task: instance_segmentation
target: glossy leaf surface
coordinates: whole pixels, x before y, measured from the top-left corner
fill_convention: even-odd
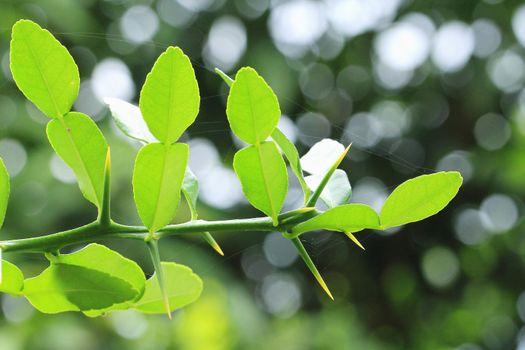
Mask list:
[[[42,28],[37,24],[28,20],[20,20],[13,26],[10,50],[10,66],[13,77],[18,87],[28,99],[36,105],[43,113],[52,118],[60,118],[70,110],[78,95],[80,82],[78,69],[72,57],[64,46],[48,31]]]
[[[250,146],[240,150],[235,154],[233,163],[235,171],[241,183],[243,191],[247,199],[253,206],[272,218],[275,224],[277,224],[277,217],[283,205],[287,191],[288,185],[286,166],[283,159],[274,142],[270,141],[256,146]]]
[[[395,189],[389,196],[384,204],[380,214],[381,227],[384,229],[422,220],[439,212],[453,199],[458,192],[462,182],[462,178],[459,172],[440,172],[432,174],[419,176],[404,182]]]
[[[141,91],[139,106],[145,121],[152,134],[162,143],[170,144],[176,141],[182,134],[195,120],[199,110],[200,100],[199,89],[193,68],[189,59],[179,47],[170,47],[159,56],[147,78]]]
[[[153,143],[145,146],[141,149],[136,158],[133,176],[133,185],[134,197],[140,218],[150,232],[155,232],[171,222],[174,217],[180,201],[181,189],[187,165],[189,152],[187,144],[180,144],[166,145],[158,143]]]
[[[108,147],[105,139],[98,127],[90,117],[78,112],[71,112],[60,119],[54,119],[49,122],[47,126],[47,136],[54,150],[75,173],[80,188],[85,198],[100,208],[103,198],[105,170],[105,165]]]

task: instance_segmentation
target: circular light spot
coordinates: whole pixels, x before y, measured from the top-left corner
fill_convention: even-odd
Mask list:
[[[26,164],[27,160],[27,154],[25,148],[18,140],[7,138],[0,140],[0,155],[10,176],[11,177],[15,177],[22,171]]]
[[[51,173],[54,177],[60,181],[65,183],[72,184],[76,182],[76,177],[74,173],[69,166],[67,166],[63,160],[57,155],[53,154],[50,160],[50,165],[49,163]]]
[[[214,21],[210,30],[207,41],[204,48],[204,57],[207,63],[211,66],[218,67],[223,70],[228,71],[232,69],[242,56],[246,49],[247,41],[246,30],[242,22],[237,18],[229,16],[225,16]]]
[[[444,156],[444,157],[439,160],[436,167],[438,171],[459,171],[461,174],[465,182],[471,178],[473,174],[473,166],[470,157],[469,153],[464,151],[454,151]]]
[[[333,87],[334,81],[334,77],[332,72],[328,66],[323,64],[314,64],[303,70],[299,78],[299,81],[302,92],[308,97],[317,100],[326,97],[330,92]]]
[[[370,177],[365,177],[357,182],[353,187],[352,194],[351,203],[359,203],[366,204],[372,207],[376,212],[380,211],[388,195],[387,191],[385,186],[379,179]]]
[[[474,129],[474,135],[478,144],[486,150],[493,151],[501,148],[508,142],[511,136],[511,130],[507,121],[501,115],[489,113],[479,118],[476,123]]]
[[[457,238],[463,243],[467,245],[475,245],[480,243],[484,241],[488,236],[487,232],[482,224],[482,220],[480,212],[474,209],[465,209],[459,213],[455,220],[454,227]]]
[[[444,288],[450,286],[457,278],[459,274],[459,261],[455,254],[447,248],[443,247],[433,247],[424,254],[422,261],[422,269],[424,277],[430,285],[439,288]]]
[[[113,58],[106,58],[97,64],[93,72],[91,80],[92,87],[95,95],[101,103],[107,97],[115,97],[129,102],[135,95],[135,85],[133,81],[128,67],[123,61]]]
[[[110,314],[111,318],[111,322],[116,333],[122,337],[128,339],[137,339],[143,335],[146,331],[148,327],[148,323],[144,316],[137,312],[129,310],[124,311],[120,311],[116,312]]]
[[[294,0],[280,3],[272,9],[268,23],[270,33],[277,46],[285,55],[294,56],[300,56],[323,35],[327,27],[327,23],[323,6],[320,2],[305,0]]]
[[[499,28],[493,21],[486,19],[478,19],[472,24],[472,28],[474,32],[475,38],[475,43],[474,54],[478,57],[483,58],[487,57],[497,50],[497,49],[501,43],[501,33]]]
[[[525,46],[525,5],[521,5],[523,6],[518,7],[514,13],[512,17],[512,27],[515,35],[522,46]]]
[[[284,238],[281,233],[277,232],[266,235],[263,245],[263,249],[266,257],[271,264],[277,267],[283,268],[289,266],[297,259],[298,255],[297,251],[294,246],[289,239]]]
[[[507,50],[497,54],[491,58],[487,65],[487,70],[490,78],[496,87],[506,92],[511,92],[521,88],[525,77],[525,63],[519,54],[512,50]]]
[[[273,273],[265,278],[263,281],[261,291],[263,301],[268,312],[280,318],[289,318],[298,310],[301,304],[301,292],[294,278],[288,275],[280,273]]]
[[[150,7],[142,5],[136,5],[138,6],[133,6],[126,10],[120,21],[120,29],[125,39],[137,44],[141,44],[152,40],[159,28],[159,21],[157,15]]]
[[[389,66],[397,70],[403,71],[412,70],[418,67],[427,59],[430,49],[429,39],[425,31],[413,24],[401,22],[396,24],[380,33],[376,38],[374,44],[374,49],[380,60]]]
[[[331,132],[331,126],[329,122],[324,115],[318,113],[314,113],[308,112],[299,117],[297,121],[297,127],[299,131],[299,139],[302,143],[306,145],[311,146],[321,140],[330,136]]]
[[[206,178],[201,180],[201,197],[204,202],[214,207],[221,209],[228,209],[242,202],[244,197],[240,184],[234,172],[230,169],[226,168],[221,165],[213,167]],[[220,179],[220,185],[217,184],[217,179]]]
[[[357,113],[350,118],[345,128],[344,137],[345,142],[350,142],[355,143],[355,145],[361,148],[370,148],[376,145],[382,138],[382,129],[381,124],[373,114],[367,113]]]
[[[475,38],[473,30],[467,25],[461,22],[453,21],[454,22],[449,22],[440,27],[435,36],[432,52],[432,59],[435,65],[443,72],[454,72],[459,70],[466,64],[474,50],[475,42]]]
[[[484,199],[480,207],[482,222],[485,228],[492,232],[504,232],[509,230],[514,226],[518,219],[518,209],[514,201],[508,196],[501,194],[494,194]]]

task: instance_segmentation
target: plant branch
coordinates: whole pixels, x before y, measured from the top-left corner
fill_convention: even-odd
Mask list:
[[[107,226],[103,226],[98,221],[73,229],[36,237],[0,241],[0,249],[4,252],[46,252],[55,251],[66,246],[109,239],[122,239],[145,240],[148,236],[148,229],[143,226],[133,226],[111,223]],[[211,221],[197,220],[167,226],[155,233],[154,238],[159,239],[165,237],[191,233],[230,231],[263,231],[272,232],[277,230],[284,232],[287,228],[288,222],[275,227],[270,217]],[[313,211],[299,212],[293,220],[294,224],[311,219]],[[290,217],[290,213],[284,213],[279,216],[279,222]]]

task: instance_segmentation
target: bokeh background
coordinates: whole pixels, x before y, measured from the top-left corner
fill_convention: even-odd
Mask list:
[[[0,7],[0,153],[12,177],[12,194],[2,238],[19,238],[48,233],[90,222],[96,210],[80,196],[73,174],[52,151],[45,137],[46,118],[25,100],[12,81],[8,66],[10,28],[16,20],[29,17],[50,30],[68,47],[80,67],[82,85],[75,109],[91,115],[103,130],[113,150],[113,215],[118,222],[139,224],[131,193],[131,172],[138,145],[125,138],[113,124],[101,100],[108,95],[135,102],[145,77],[158,55],[169,45],[178,45],[192,58],[203,98],[199,118],[184,136],[191,149],[190,165],[201,182],[200,217],[207,219],[226,219],[261,215],[247,205],[231,166],[232,156],[240,145],[229,130],[225,114],[226,87],[212,69],[216,66],[233,75],[241,65],[256,67],[278,94],[284,116],[280,125],[303,154],[314,142],[327,137],[354,144],[343,165],[353,185],[353,202],[367,203],[378,209],[393,187],[411,177],[440,170],[459,170],[466,181],[458,197],[444,211],[426,221],[384,233],[369,231],[358,234],[367,249],[364,253],[341,235],[322,232],[303,235],[306,246],[333,291],[336,301],[332,303],[318,287],[289,242],[276,233],[223,233],[215,235],[227,255],[221,258],[195,235],[162,241],[163,259],[187,264],[205,279],[205,290],[200,300],[175,314],[172,322],[164,316],[146,316],[132,312],[121,312],[94,319],[75,314],[41,315],[23,299],[1,296],[0,349],[28,349],[452,349],[525,349],[525,236],[522,217],[525,180],[525,6],[522,1],[506,0],[463,1],[369,0],[98,0],[1,0]],[[135,242],[106,242],[109,246],[138,261],[149,275],[152,270],[145,247]],[[41,272],[46,260],[36,254],[7,255],[30,276]],[[292,181],[285,210],[294,208],[302,198],[299,186]],[[181,207],[176,222],[190,218],[186,206]]]

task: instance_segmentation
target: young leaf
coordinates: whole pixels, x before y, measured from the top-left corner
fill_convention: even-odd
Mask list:
[[[11,263],[5,260],[1,260],[1,269],[0,292],[7,293],[13,295],[20,295],[23,288],[24,281],[24,277],[22,273],[18,267]]]
[[[115,98],[105,98],[104,101],[109,107],[113,119],[118,128],[126,135],[144,143],[153,143],[158,141],[150,132],[144,120],[139,107],[125,101]]]
[[[0,159],[0,227],[2,227],[4,221],[7,208],[10,191],[10,180],[9,175],[2,159]]]
[[[320,196],[321,200],[325,203],[328,208],[333,208],[348,203],[352,194],[350,183],[347,174],[342,170],[336,169],[328,181]],[[311,190],[315,190],[319,187],[324,177],[323,175],[318,174],[314,175],[306,176],[305,180]]]
[[[235,154],[233,164],[236,173],[241,183],[243,191],[247,199],[253,206],[272,218],[274,225],[278,224],[278,215],[284,203],[285,198],[288,186],[288,181],[286,167],[285,163],[274,142],[270,141],[245,148],[240,150]]]
[[[306,204],[307,207],[314,207],[317,201],[321,195],[332,176],[335,171],[343,160],[350,148],[351,144],[343,151],[331,166],[324,175],[319,182],[319,184],[308,200]]]
[[[422,220],[439,212],[453,199],[458,192],[462,182],[462,178],[459,172],[440,172],[432,174],[419,176],[404,182],[395,189],[386,200],[381,211],[380,216],[381,228],[384,229]]]
[[[298,251],[299,254],[309,269],[316,279],[319,284],[329,297],[334,300],[333,296],[324,280],[304,247],[302,243],[298,237],[290,239]]]
[[[37,106],[43,113],[52,118],[60,118],[70,110],[78,95],[80,82],[78,69],[73,59],[65,47],[56,40],[51,33],[43,29],[37,24],[28,20],[20,20],[13,25],[10,52],[10,68],[17,86],[27,98]]]
[[[303,169],[310,174],[326,174],[331,169],[333,165],[341,156],[345,151],[345,147],[340,143],[331,139],[323,139],[312,146],[311,148],[300,160]]]
[[[188,267],[174,263],[162,262],[162,268],[164,272],[165,282],[169,299],[170,311],[172,312],[197,300],[202,291],[202,280]],[[155,276],[154,274],[146,282],[145,290],[143,296],[134,304],[134,308],[144,313],[152,314],[165,312],[163,297]]]
[[[199,110],[200,98],[198,85],[193,68],[189,59],[179,47],[170,47],[160,55],[147,77],[141,92],[139,105],[143,116],[152,134],[162,143],[170,144],[176,141],[182,134],[195,120]]]
[[[92,119],[81,113],[75,112],[71,112],[59,119],[54,119],[49,122],[47,126],[47,133],[49,141],[56,152],[73,171],[76,175],[79,186],[85,198],[100,208],[103,201],[105,164],[108,146],[104,137]]]
[[[153,233],[170,223],[174,217],[180,201],[180,194],[185,172],[187,166],[189,149],[187,145],[178,143],[171,145],[166,145],[158,143],[153,143],[145,146],[140,150],[136,158],[133,176],[133,185],[134,197],[140,218],[149,231]]]
[[[199,187],[198,180],[194,174],[189,167],[187,167],[184,178],[182,188],[182,192],[188,204],[190,210],[191,216],[191,220],[198,220],[197,204],[197,200],[199,191]],[[212,235],[208,232],[203,232],[202,236],[207,243],[218,253],[222,256],[224,256],[224,254],[218,243],[215,240]]]
[[[246,67],[239,70],[231,87],[227,103],[227,108],[226,113],[232,130],[241,140],[250,144],[257,144],[262,142],[270,136],[276,127],[281,113],[278,101],[276,96],[268,84],[257,73],[253,68]]]
[[[302,169],[298,151],[293,143],[287,138],[285,134],[281,132],[277,127],[271,134],[272,139],[274,140],[285,155],[289,163],[292,170],[296,176],[299,182],[304,194],[304,202],[305,204],[310,194],[310,189],[305,180]]]
[[[23,293],[33,306],[43,313],[55,313],[69,311],[109,310],[128,305],[142,296],[145,284],[144,274],[136,263],[101,245],[91,244],[81,250],[71,254],[55,256],[50,266],[39,275],[25,280]]]
[[[374,210],[368,206],[361,204],[348,204],[330,209],[315,217],[294,227],[292,230],[292,235],[297,236],[305,232],[319,230],[326,230],[344,232],[357,232],[366,228],[379,229],[379,220],[378,216]]]

